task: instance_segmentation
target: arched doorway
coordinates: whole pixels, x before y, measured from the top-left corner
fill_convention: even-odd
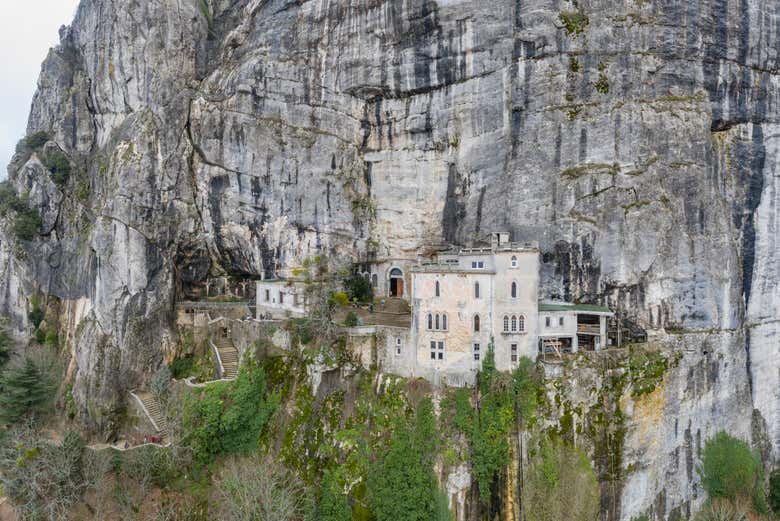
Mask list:
[[[404,278],[402,270],[396,267],[390,270],[389,277],[389,297],[402,298],[404,293]]]

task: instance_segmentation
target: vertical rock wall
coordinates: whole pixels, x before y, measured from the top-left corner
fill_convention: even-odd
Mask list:
[[[318,253],[383,258],[415,255],[424,246],[445,242],[464,243],[497,229],[512,231],[516,240],[539,240],[543,251],[543,294],[548,297],[607,302],[663,342],[685,351],[685,363],[670,379],[662,408],[669,413],[647,456],[640,456],[641,440],[629,438],[626,455],[642,463],[614,515],[623,520],[648,507],[672,515],[697,497],[695,476],[674,471],[696,431],[705,437],[721,427],[748,436],[755,406],[776,451],[780,448],[778,385],[777,111],[780,9],[770,0],[639,1],[609,2],[433,0],[310,0],[211,0],[158,0],[131,3],[108,0],[83,0],[73,23],[44,63],[28,131],[46,130],[71,159],[75,172],[63,189],[54,184],[35,156],[13,162],[10,177],[20,195],[27,193],[43,215],[44,235],[30,243],[17,245],[6,221],[0,243],[0,306],[24,328],[25,302],[36,290],[60,298],[71,348],[74,394],[84,420],[96,430],[111,432],[128,389],[145,383],[170,347],[175,288],[183,269],[178,262],[197,253],[197,279],[211,268],[246,275],[269,274]],[[681,481],[672,493],[667,476]]]

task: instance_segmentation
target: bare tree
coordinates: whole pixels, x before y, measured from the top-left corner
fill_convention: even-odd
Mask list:
[[[216,490],[217,518],[226,521],[302,521],[307,519],[313,504],[307,490],[298,477],[276,461],[268,457],[262,458],[255,456],[247,458],[233,458],[227,461],[216,481]]]

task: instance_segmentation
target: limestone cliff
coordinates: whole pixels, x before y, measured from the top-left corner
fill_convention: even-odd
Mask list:
[[[744,437],[769,435],[772,456],[780,450],[778,234],[780,104],[780,7],[772,0],[639,1],[311,0],[82,0],[75,19],[44,62],[27,132],[47,131],[74,166],[66,184],[54,183],[37,153],[18,155],[8,170],[15,189],[42,213],[40,237],[19,244],[6,221],[0,242],[0,305],[24,330],[31,296],[37,292],[59,299],[60,325],[73,354],[70,371],[80,415],[95,431],[111,432],[128,389],[144,384],[170,348],[176,287],[200,281],[212,270],[248,275],[268,274],[320,252],[365,258],[412,255],[430,243],[465,243],[495,229],[512,231],[516,240],[539,240],[542,249],[544,296],[607,303],[645,328],[658,341],[685,353],[665,384],[652,434],[641,421],[628,430],[624,452],[633,468],[609,518],[626,520],[648,509],[672,519],[698,500],[696,473],[683,471],[700,440],[723,428]]]

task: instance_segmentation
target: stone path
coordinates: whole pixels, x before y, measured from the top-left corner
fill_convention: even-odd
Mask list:
[[[239,354],[232,341],[228,336],[220,336],[215,339],[215,346],[219,354],[220,361],[222,366],[222,379],[232,379],[237,376],[239,367]]]
[[[151,420],[157,431],[155,435],[160,437],[161,439],[159,443],[166,446],[169,442],[169,432],[167,422],[164,417],[160,406],[158,402],[150,392],[138,392],[137,393],[133,393],[142,404],[147,415]]]

